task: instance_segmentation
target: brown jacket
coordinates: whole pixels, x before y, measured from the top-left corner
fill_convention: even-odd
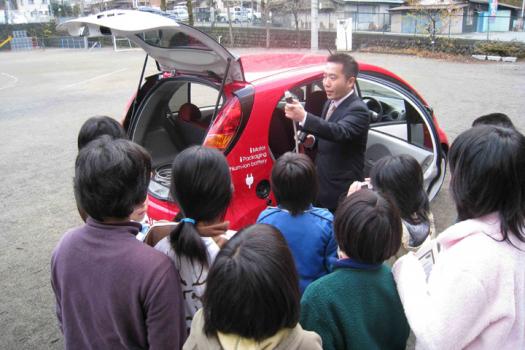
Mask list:
[[[289,335],[274,348],[276,350],[322,350],[322,343],[321,339],[317,333],[303,330],[299,323],[292,329]],[[207,337],[203,330],[204,324],[204,319],[202,313],[202,308],[195,315],[193,320],[190,334],[186,342],[183,347],[183,350],[224,350],[216,336]],[[244,350],[239,348],[236,350]]]

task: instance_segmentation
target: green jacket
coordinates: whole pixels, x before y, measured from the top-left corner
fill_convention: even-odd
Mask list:
[[[301,318],[300,322],[304,329],[316,332],[321,336],[324,350],[363,349],[405,349],[410,329],[401,304],[390,268],[385,265],[365,265],[345,259],[339,261],[334,265],[335,271],[313,282],[306,290],[301,301]]]

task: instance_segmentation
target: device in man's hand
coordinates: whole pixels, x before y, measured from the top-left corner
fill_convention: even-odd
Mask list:
[[[285,91],[285,101],[288,103],[293,103],[294,97],[294,95],[288,91]]]
[[[307,133],[303,131],[299,131],[297,134],[297,138],[298,142],[303,143],[304,143],[307,137]]]

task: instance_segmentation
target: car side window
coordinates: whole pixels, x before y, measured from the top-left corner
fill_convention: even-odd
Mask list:
[[[178,87],[178,89],[174,91],[168,103],[169,110],[173,113],[178,111],[183,104],[190,103],[199,108],[204,117],[211,117],[215,108],[219,92],[216,88],[203,84],[191,82],[185,82]],[[219,109],[222,104],[222,99],[219,104]]]
[[[190,100],[189,94],[190,90],[190,84],[191,83],[187,82],[182,84],[175,90],[168,103],[169,110],[173,112],[177,112],[182,105]]]
[[[190,101],[202,110],[214,109],[219,93],[218,89],[202,84],[195,84],[195,83],[191,85],[190,94]]]
[[[393,87],[388,83],[383,83],[378,79],[371,80],[361,77],[358,80],[359,91],[361,92],[361,97],[371,111],[371,127],[375,130],[395,137],[414,145],[428,150],[432,150],[432,144],[429,131],[427,126],[423,119],[424,118],[409,98],[398,90]]]

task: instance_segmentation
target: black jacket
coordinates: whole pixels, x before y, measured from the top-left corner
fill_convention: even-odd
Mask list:
[[[346,194],[351,183],[356,180],[363,181],[364,157],[366,148],[369,125],[369,111],[366,105],[355,92],[344,100],[335,110],[328,121],[324,120],[330,101],[325,104],[321,118],[309,113],[304,123],[303,130],[314,135],[317,140],[317,149],[316,164],[319,180],[318,205],[334,211],[342,194]]]

